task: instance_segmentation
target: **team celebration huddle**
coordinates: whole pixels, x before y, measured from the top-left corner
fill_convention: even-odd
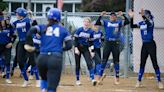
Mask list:
[[[62,13],[60,9],[56,8],[52,8],[48,11],[46,16],[48,23],[46,24],[39,24],[33,16],[31,11],[25,9],[21,7],[15,10],[15,12],[17,19],[16,21],[10,22],[11,17],[10,15],[4,16],[3,12],[0,13],[0,67],[2,78],[6,78],[5,81],[6,84],[13,84],[11,77],[16,74],[14,70],[18,66],[20,70],[20,75],[24,80],[21,87],[28,87],[30,84],[30,79],[33,79],[33,76],[35,76],[36,82],[35,86],[40,88],[40,92],[57,92],[57,88],[61,79],[62,70],[63,64],[63,55],[65,51],[74,50],[75,66],[75,80],[74,85],[79,86],[85,85],[81,80],[81,56],[83,55],[89,73],[90,85],[95,86],[104,86],[103,81],[106,75],[104,74],[108,60],[112,52],[113,65],[114,69],[114,78],[113,82],[116,86],[119,85],[124,85],[119,81],[120,73],[120,57],[121,37],[121,32],[127,30],[123,30],[124,27],[129,25],[132,28],[139,28],[141,36],[142,42],[140,65],[138,73],[138,79],[133,81],[136,81],[136,85],[133,86],[137,88],[142,87],[142,78],[144,74],[145,66],[148,56],[150,56],[152,63],[156,76],[157,82],[157,86],[159,89],[163,89],[163,85],[161,79],[160,67],[158,66],[157,59],[156,43],[153,37],[154,25],[154,18],[153,13],[149,10],[145,9],[141,9],[139,14],[142,18],[142,20],[136,24],[133,23],[134,12],[130,9],[126,16],[122,11],[117,12],[111,11],[109,13],[103,10],[100,14],[97,19],[93,20],[89,17],[83,17],[83,26],[77,28],[73,34],[62,25]],[[11,64],[12,54],[11,52],[14,47],[15,53],[12,65]],[[16,46],[12,44],[17,41]]]

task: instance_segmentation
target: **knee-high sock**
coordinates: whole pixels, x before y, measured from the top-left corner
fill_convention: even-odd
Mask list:
[[[53,90],[52,90],[48,90],[48,92],[57,92]]]
[[[105,67],[106,67],[106,63],[102,63],[101,66],[100,71],[98,75],[101,76],[103,75]]]
[[[160,82],[161,80],[160,74],[160,70],[159,69],[155,69],[156,76],[158,81]]]
[[[23,74],[24,80],[28,81],[28,77],[26,72],[26,68],[24,67],[21,71],[22,76]]]
[[[96,67],[96,74],[99,74],[101,69],[101,64],[97,64]]]
[[[45,80],[41,80],[40,83],[40,89],[42,90],[43,89],[47,89],[47,81]]]
[[[76,80],[80,80],[80,69],[76,69],[75,73],[76,71]]]
[[[39,75],[37,67],[35,66],[36,67],[32,67],[32,71],[30,72],[34,72],[36,79],[37,80],[39,80]]]
[[[6,65],[6,79],[9,79],[10,77],[10,65]]]
[[[114,64],[115,72],[115,77],[118,78],[119,78],[119,64]]]
[[[93,80],[94,80],[94,69],[90,69],[89,71],[90,75],[90,79]]]
[[[144,73],[144,68],[140,68],[138,75],[138,81],[141,81],[142,79],[142,77]]]

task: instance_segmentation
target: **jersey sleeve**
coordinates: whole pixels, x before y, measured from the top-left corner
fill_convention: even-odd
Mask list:
[[[80,28],[76,30],[74,34],[74,37],[79,37],[80,31],[81,28]]]
[[[71,36],[68,30],[65,29],[64,37],[64,41],[72,40]]]
[[[42,34],[43,33],[46,31],[46,25],[42,24],[34,26],[37,30],[37,32]]]

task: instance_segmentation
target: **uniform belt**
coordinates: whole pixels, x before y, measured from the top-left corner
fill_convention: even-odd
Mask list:
[[[59,54],[63,54],[60,52],[40,52],[40,54],[46,55],[50,55]]]

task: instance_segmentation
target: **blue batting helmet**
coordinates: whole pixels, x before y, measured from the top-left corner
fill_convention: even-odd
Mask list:
[[[58,23],[61,19],[61,11],[59,9],[55,8],[51,8],[48,12],[47,15],[48,20],[49,19],[53,19],[58,21]]]
[[[16,12],[19,16],[26,17],[27,15],[27,11],[23,8],[18,8],[17,7]]]

